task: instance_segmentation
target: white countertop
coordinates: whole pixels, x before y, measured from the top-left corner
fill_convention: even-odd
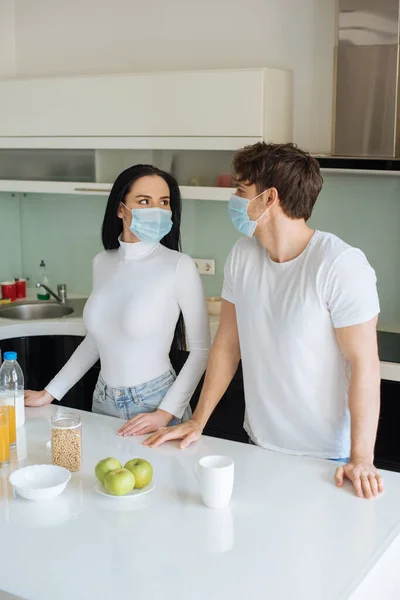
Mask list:
[[[356,498],[350,488],[339,490],[333,484],[334,462],[288,456],[267,451],[254,446],[205,437],[184,452],[170,444],[154,450],[143,447],[138,439],[117,437],[116,432],[121,420],[83,412],[83,456],[81,473],[74,474],[66,491],[58,498],[40,504],[12,497],[3,468],[0,480],[0,589],[28,600],[104,600],[123,598],[173,600],[241,600],[245,598],[267,598],[273,600],[342,600],[352,598],[376,569],[380,568],[380,588],[399,569],[397,556],[393,567],[382,562],[400,538],[400,473],[385,472],[386,493],[372,501]],[[99,459],[115,455],[122,463],[135,456],[147,457],[154,466],[155,491],[139,499],[106,499],[95,492],[93,469]],[[200,500],[193,468],[197,460],[207,454],[229,454],[235,461],[235,485],[231,506],[225,509],[207,509]],[[19,440],[20,452],[27,440],[27,464],[51,462],[44,443],[49,439],[49,419],[56,407],[27,410],[27,422]],[[382,593],[378,596],[388,600],[393,597]],[[361,600],[370,600],[367,592]]]
[[[73,315],[55,319],[48,319],[24,321],[0,318],[0,340],[16,338],[28,336],[28,337],[46,335],[61,335],[86,336],[86,330],[82,317],[74,317]],[[37,301],[36,294],[37,290],[27,289],[27,298],[22,302],[29,301]],[[88,297],[81,294],[75,294],[68,293],[68,299],[80,299]]]

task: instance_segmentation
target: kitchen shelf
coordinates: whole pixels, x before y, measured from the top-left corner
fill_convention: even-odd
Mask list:
[[[57,194],[80,195],[108,195],[113,184],[78,182],[31,181],[19,180],[0,180],[0,192],[23,193]],[[196,186],[180,186],[181,196],[185,200],[228,201],[231,195],[235,190],[231,188]]]
[[[321,167],[321,174],[342,175],[369,176],[377,176],[396,177],[400,177],[400,171],[396,170],[382,170],[362,169],[340,168],[329,168]]]
[[[183,199],[188,200],[190,199],[195,200],[224,201],[229,201],[231,195],[235,192],[234,188],[213,187],[191,186],[180,186],[181,195]]]

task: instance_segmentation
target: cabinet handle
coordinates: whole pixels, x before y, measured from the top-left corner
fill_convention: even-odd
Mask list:
[[[103,193],[101,192],[109,193],[111,190],[111,188],[105,189],[93,188],[79,187],[78,187],[74,189],[77,192],[97,192]]]

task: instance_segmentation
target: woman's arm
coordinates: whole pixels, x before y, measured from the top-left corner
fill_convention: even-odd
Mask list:
[[[160,409],[169,413],[178,418],[182,417],[197,386],[206,369],[211,344],[210,337],[210,327],[206,303],[202,283],[194,262],[190,257],[183,255],[179,262],[176,273],[176,298],[184,318],[189,352],[189,356],[179,375],[161,403]]]
[[[89,333],[81,343],[61,370],[46,387],[45,390],[55,399],[60,400],[86,373],[99,359],[99,353],[94,339]]]
[[[96,343],[93,337],[88,334],[72,355],[69,360],[61,370],[46,387],[45,390],[38,392],[27,390],[25,393],[25,404],[28,406],[40,406],[51,403],[53,399],[61,400],[64,396],[99,359],[99,355]],[[93,288],[96,283],[96,268],[98,256],[93,259]]]
[[[25,393],[25,406],[42,406],[51,403],[54,399],[61,400],[63,397],[99,359],[99,354],[94,339],[89,333],[75,351],[67,363],[46,387],[45,389],[39,392],[28,390]]]

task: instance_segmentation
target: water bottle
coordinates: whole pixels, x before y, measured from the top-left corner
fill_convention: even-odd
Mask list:
[[[0,369],[0,405],[14,405],[16,418],[16,428],[19,428],[23,426],[25,422],[24,397],[24,377],[20,366],[17,361],[17,352],[4,352],[3,359],[3,363]]]

